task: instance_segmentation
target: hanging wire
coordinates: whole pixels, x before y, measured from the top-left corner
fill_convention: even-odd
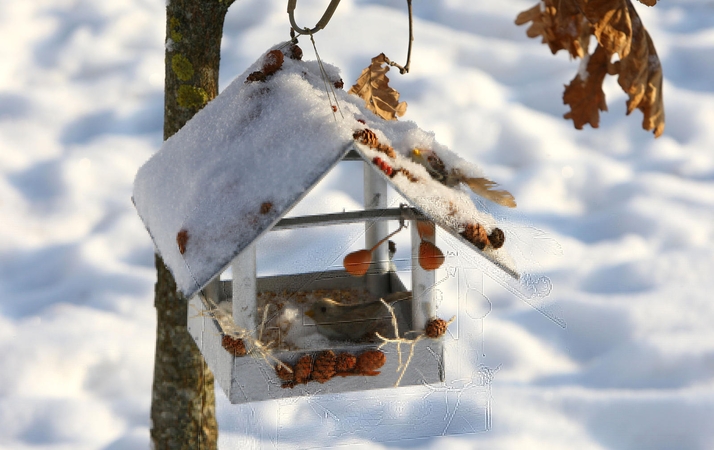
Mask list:
[[[327,95],[328,101],[333,112],[333,116],[337,121],[336,112],[339,112],[341,117],[344,118],[333,84],[329,82],[329,78],[318,52],[316,46],[313,33],[311,32],[307,34],[309,34],[316,56],[321,75],[325,88]],[[334,99],[334,105],[332,104]]]

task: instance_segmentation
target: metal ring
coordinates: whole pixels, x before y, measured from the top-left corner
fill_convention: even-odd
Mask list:
[[[294,13],[297,4],[297,0],[288,0],[288,10],[287,10],[292,28],[299,34],[305,35],[309,35],[325,28],[325,27],[331,18],[340,2],[340,0],[331,0],[331,2],[328,6],[324,14],[313,29],[303,28],[299,27],[295,22]]]

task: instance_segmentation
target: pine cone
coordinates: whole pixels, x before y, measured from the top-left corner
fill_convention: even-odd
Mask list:
[[[505,241],[505,235],[503,231],[499,228],[494,228],[491,233],[488,237],[489,242],[494,249],[497,249],[502,247]]]
[[[479,224],[467,224],[465,230],[460,233],[460,234],[479,249],[482,250],[484,249],[488,242],[488,236],[484,228]]]
[[[384,365],[386,361],[386,356],[381,350],[368,350],[358,356],[356,364],[355,372],[361,375],[373,376],[378,374],[381,372],[375,371]]]
[[[176,239],[180,254],[184,254],[186,250],[186,246],[189,238],[188,231],[184,229],[181,229],[177,234],[177,235]]]
[[[261,71],[256,71],[251,73],[250,73],[246,79],[245,83],[256,82],[256,81],[261,82],[265,82],[266,78],[265,74]]]
[[[260,210],[260,214],[264,214],[263,215],[267,214],[271,211],[273,204],[270,202],[263,202],[261,205]]]
[[[377,150],[385,154],[391,158],[395,158],[396,157],[396,153],[392,147],[384,144],[378,144],[376,148],[376,150]]]
[[[336,371],[336,361],[337,357],[333,351],[328,350],[322,352],[316,357],[312,373],[312,379],[321,383],[326,382],[334,376]]]
[[[425,334],[429,337],[434,339],[442,336],[446,332],[447,326],[447,322],[440,318],[430,319],[425,328]]]
[[[276,49],[271,51],[266,54],[262,67],[262,71],[266,76],[270,76],[280,69],[283,63],[284,59],[283,53],[279,50]]]
[[[288,363],[283,363],[283,365],[279,364],[276,364],[275,369],[277,375],[281,380],[290,382],[294,381],[294,377],[295,371]],[[289,368],[293,371],[291,372],[284,366],[291,367]]]
[[[311,355],[307,354],[299,358],[297,362],[294,367],[294,379],[295,383],[299,384],[306,383],[310,378],[312,372],[313,366],[313,359]]]
[[[222,344],[223,348],[231,354],[238,357],[246,355],[246,350],[245,345],[242,339],[238,338],[228,335],[224,335],[222,339]]]
[[[419,181],[417,180],[419,179],[406,169],[402,168],[394,169],[394,173],[402,173],[409,181],[414,182]]]
[[[290,49],[289,57],[292,59],[297,60],[301,60],[303,55],[303,52],[301,48],[297,45],[293,45]]]
[[[344,352],[337,355],[336,362],[336,372],[349,372],[353,370],[356,366],[357,358],[353,354]]]
[[[340,80],[334,82],[334,87],[338,89],[343,89],[344,87],[344,83],[342,79],[338,79]]]
[[[367,129],[357,131],[353,134],[353,138],[363,144],[371,148],[375,148],[379,145],[379,141],[376,135],[371,129]]]

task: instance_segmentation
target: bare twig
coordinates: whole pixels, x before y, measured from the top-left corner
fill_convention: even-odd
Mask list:
[[[413,23],[412,4],[412,0],[407,0],[409,20],[409,40],[406,65],[402,66],[397,63],[390,60],[388,62],[390,66],[397,67],[401,74],[405,74],[409,72],[411,55],[412,45],[414,39],[413,34]]]

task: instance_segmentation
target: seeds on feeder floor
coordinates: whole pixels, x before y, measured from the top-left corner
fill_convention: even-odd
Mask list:
[[[184,229],[183,229],[178,232],[176,239],[180,254],[184,254],[186,250],[186,246],[189,238],[188,231]]]
[[[261,205],[260,210],[260,214],[264,214],[263,215],[267,214],[271,211],[273,204],[270,202],[263,202]]]
[[[447,322],[440,318],[430,319],[425,328],[425,333],[427,337],[433,338],[437,338],[442,336],[445,332],[447,328]]]

